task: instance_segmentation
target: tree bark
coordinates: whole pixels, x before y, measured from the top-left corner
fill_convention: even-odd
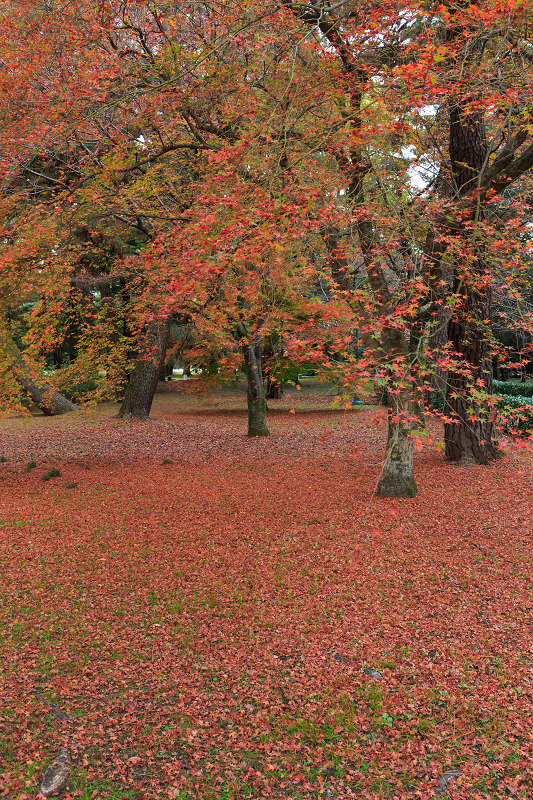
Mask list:
[[[408,393],[403,392],[399,395],[390,395],[395,398],[394,407],[389,410],[388,431],[387,443],[384,464],[381,477],[377,489],[377,496],[382,497],[415,497],[418,493],[414,478],[414,443],[411,435],[413,430],[413,423],[411,419],[414,409]]]
[[[9,369],[17,382],[38,408],[47,416],[55,416],[70,412],[79,410],[77,405],[73,403],[56,390],[36,373],[27,362],[9,333],[6,322],[3,326],[2,343],[9,359]]]
[[[455,310],[448,324],[448,339],[460,364],[456,370],[451,369],[448,374],[445,414],[452,420],[445,423],[445,456],[448,461],[464,464],[486,464],[499,456],[494,435],[494,421],[486,402],[472,395],[472,387],[490,394],[492,390],[492,360],[490,352],[490,323],[492,312],[492,288],[484,276],[487,271],[481,245],[475,244],[477,252],[473,253],[472,263],[463,269],[456,268],[453,291],[458,300]],[[483,114],[479,112],[471,113],[464,110],[465,100],[450,107],[450,136],[449,145],[453,187],[457,196],[463,197],[473,192],[487,160],[487,147]],[[467,236],[463,228],[458,236]],[[474,209],[472,216],[474,226],[476,221]],[[481,209],[477,211],[479,219],[483,213]]]
[[[69,400],[44,381],[34,378],[29,367],[24,360],[20,353],[16,360],[11,366],[11,370],[15,379],[31,399],[34,404],[48,416],[55,416],[78,410],[78,406]]]
[[[466,286],[462,293],[463,306],[450,321],[448,331],[453,350],[465,364],[465,370],[449,371],[445,412],[452,420],[445,423],[445,455],[447,460],[465,465],[478,464],[484,465],[499,457],[494,432],[494,419],[486,402],[470,397],[473,385],[488,394],[492,394],[492,361],[489,349],[490,323],[492,300],[491,287]]]
[[[157,385],[165,359],[170,334],[171,316],[166,319],[150,323],[147,330],[144,347],[130,375],[118,416],[124,418],[147,419],[149,416]]]
[[[262,371],[262,346],[257,340],[254,344],[246,342],[241,345],[241,349],[245,364],[247,381],[248,437],[268,436],[269,432],[266,421],[266,397]]]
[[[267,399],[281,399],[283,396],[283,387],[282,382],[275,379],[270,376],[268,376],[266,384],[266,395]]]
[[[447,371],[441,367],[435,354],[441,354],[448,340],[448,327],[451,314],[450,310],[445,306],[441,306],[436,312],[434,320],[428,336],[428,350],[430,354],[429,360],[433,370],[430,379],[431,390],[445,392],[447,383]]]
[[[274,377],[273,373],[277,364],[282,357],[283,345],[281,335],[275,331],[264,337],[261,356],[261,366],[264,378],[266,382],[266,397],[269,399],[281,399],[283,395],[283,387],[282,380]]]

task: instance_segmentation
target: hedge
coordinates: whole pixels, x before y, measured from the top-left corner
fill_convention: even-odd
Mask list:
[[[517,381],[497,381],[496,379],[493,383],[493,388],[494,394],[501,396],[519,397],[526,398],[533,398],[533,383],[528,384]]]

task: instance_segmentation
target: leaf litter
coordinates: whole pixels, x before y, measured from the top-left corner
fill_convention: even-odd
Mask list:
[[[70,773],[65,797],[138,798],[398,798],[526,798],[531,793],[531,465],[523,454],[484,468],[448,467],[431,447],[415,457],[420,497],[405,502],[375,499],[384,429],[363,424],[371,412],[359,411],[345,415],[301,410],[272,417],[272,438],[247,441],[239,415],[183,415],[125,426],[110,422],[32,432],[3,428],[0,449],[10,459],[2,466],[0,554],[3,620],[0,735],[0,798],[33,799],[45,767],[65,748]],[[31,460],[46,468],[61,467],[61,476],[45,482],[25,467]]]

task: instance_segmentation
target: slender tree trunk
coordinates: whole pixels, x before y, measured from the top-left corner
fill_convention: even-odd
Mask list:
[[[445,370],[438,364],[438,355],[435,359],[435,354],[441,354],[448,340],[448,324],[450,319],[451,313],[447,306],[439,307],[434,320],[433,325],[428,337],[428,350],[430,353],[430,361],[433,371],[430,377],[430,385],[433,390],[437,390],[444,393],[446,389],[447,379],[447,370]]]
[[[389,407],[388,416],[388,432],[384,463],[382,473],[377,490],[377,495],[381,497],[414,497],[418,494],[414,478],[414,443],[413,432],[420,427],[419,417],[410,386],[396,376],[391,376],[391,383],[386,394]],[[418,355],[419,334],[414,328],[408,338],[404,332],[389,328],[384,330],[383,343],[386,348],[384,355],[389,358],[399,357],[404,361],[406,376],[410,374],[410,364]]]
[[[118,417],[125,418],[145,419],[149,416],[157,385],[165,359],[170,334],[171,316],[165,319],[149,324],[146,335],[144,351],[138,359],[130,375]]]
[[[281,399],[283,396],[283,387],[282,382],[275,379],[269,376],[267,379],[266,391],[266,395],[267,399]]]
[[[266,421],[266,397],[262,371],[262,351],[261,344],[257,341],[253,344],[249,342],[242,343],[241,348],[246,368],[247,386],[248,426],[248,437],[268,436],[269,432]]]
[[[7,321],[2,321],[1,345],[9,360],[9,369],[17,382],[38,408],[47,416],[55,416],[78,410],[77,406],[48,384],[27,362],[9,333]]]
[[[278,360],[282,357],[283,345],[282,339],[279,333],[275,331],[270,333],[264,338],[263,343],[261,362],[263,375],[266,381],[266,397],[269,399],[280,399],[283,395],[283,388],[282,381],[275,378],[273,375]]]
[[[271,399],[280,399],[284,396],[284,391],[282,382],[269,377],[267,380],[266,398]]]
[[[33,376],[30,368],[26,363],[20,353],[10,368],[16,380],[37,407],[47,416],[55,416],[78,410],[77,406],[48,384]]]

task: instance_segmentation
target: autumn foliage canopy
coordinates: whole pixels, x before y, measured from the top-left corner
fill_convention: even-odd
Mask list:
[[[440,396],[448,461],[486,464],[498,456],[499,407],[492,397],[492,365],[525,370],[531,347],[531,267],[529,221],[533,47],[528,38],[530,11],[524,2],[426,3],[279,2],[155,3],[114,1],[93,3],[12,2],[0,15],[3,65],[0,133],[3,227],[1,262],[5,402],[16,402],[24,370],[38,370],[49,353],[70,345],[69,361],[48,379],[57,390],[95,374],[94,398],[123,391],[128,374],[142,384],[132,364],[163,358],[169,342],[164,328],[176,320],[193,327],[199,348],[216,360],[220,375],[242,365],[248,378],[249,434],[266,435],[264,383],[283,358],[312,365],[337,384],[340,395],[379,390],[389,407],[389,437],[380,494],[414,495],[413,446],[424,430],[424,409],[435,411],[435,393]]]

